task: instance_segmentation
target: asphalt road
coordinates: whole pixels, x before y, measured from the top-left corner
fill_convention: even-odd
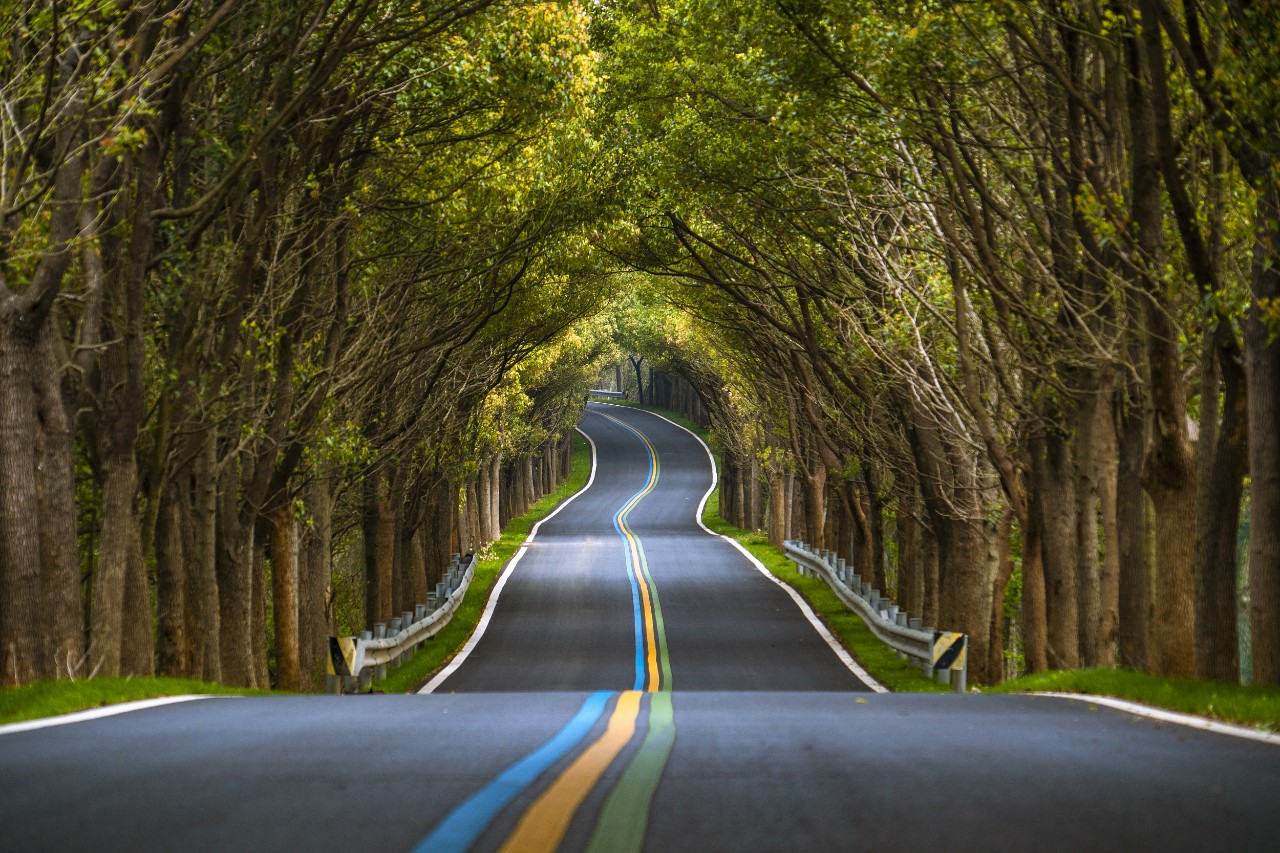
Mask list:
[[[646,413],[595,406],[582,425],[600,450],[595,483],[547,524],[505,582],[487,629],[461,665],[427,695],[205,699],[49,728],[0,735],[0,850],[268,850],[291,851],[525,850],[768,851],[816,850],[1280,850],[1280,746],[1195,730],[1085,703],[1043,697],[871,694],[786,595],[732,548],[698,529],[693,512],[711,480],[706,454],[692,437]]]

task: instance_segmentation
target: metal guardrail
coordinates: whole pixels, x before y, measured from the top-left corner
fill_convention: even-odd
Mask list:
[[[591,389],[587,392],[589,397],[602,397],[610,399],[624,399],[625,395],[623,392],[604,389]]]
[[[936,631],[930,627],[921,627],[921,619],[911,617],[860,576],[851,564],[831,551],[817,550],[798,540],[786,540],[783,551],[796,565],[800,574],[810,574],[822,578],[846,605],[860,616],[877,638],[896,651],[901,659],[908,657],[917,662],[926,678],[935,673],[939,682],[952,684],[956,692],[965,692],[967,684],[967,637],[962,633]]]
[[[460,605],[473,578],[478,559],[475,553],[464,555],[454,554],[441,582],[437,584],[436,591],[428,594],[428,603],[416,605],[414,612],[407,611],[385,623],[375,623],[372,629],[361,632],[360,637],[330,637],[327,688],[330,693],[356,692],[370,689],[374,680],[385,680],[388,666],[396,667],[406,660],[428,640],[447,625]]]

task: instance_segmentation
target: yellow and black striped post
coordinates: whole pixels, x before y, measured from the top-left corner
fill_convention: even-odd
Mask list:
[[[952,683],[957,692],[965,692],[967,685],[967,637],[964,633],[935,631],[934,636],[932,657],[934,670],[938,675],[940,683]]]
[[[341,693],[345,684],[359,674],[356,670],[357,642],[356,637],[329,637],[329,653],[327,662],[328,682],[330,692],[336,692]]]

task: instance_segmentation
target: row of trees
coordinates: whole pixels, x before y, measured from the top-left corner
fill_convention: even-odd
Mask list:
[[[848,553],[926,622],[969,633],[976,680],[1001,678],[1006,590],[1016,572],[1021,584],[1020,632],[1027,670],[1123,665],[1169,675],[1238,680],[1237,564],[1248,563],[1254,680],[1280,683],[1280,89],[1280,21],[1267,4],[1215,0],[1174,5],[1158,0],[876,4],[674,0],[596,18],[594,35],[610,57],[612,137],[635,154],[627,180],[634,217],[611,233],[608,248],[662,291],[672,307],[660,333],[647,335],[650,357],[689,378],[706,398],[724,447],[729,516]],[[1238,549],[1242,506],[1249,512],[1248,540]]]
[[[4,685],[40,678],[161,672],[247,685],[307,688],[322,674],[333,538],[357,528],[364,538],[367,621],[382,620],[421,601],[453,549],[479,546],[494,537],[501,522],[560,480],[567,464],[564,441],[609,333],[593,316],[603,302],[588,264],[586,226],[601,160],[588,123],[597,80],[585,11],[577,3],[418,2],[237,3],[232,0],[156,0],[144,3],[41,1],[0,3],[0,580],[0,661]]]

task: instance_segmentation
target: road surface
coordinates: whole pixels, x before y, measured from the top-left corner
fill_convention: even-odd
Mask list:
[[[788,594],[731,547],[696,526],[696,509],[713,476],[706,452],[692,435],[635,409],[593,405],[581,425],[599,452],[593,485],[546,523],[504,582],[485,629],[459,665],[428,684],[429,693],[409,696],[210,698],[29,731],[0,733],[0,850],[411,851],[415,850],[768,851],[817,850],[1259,850],[1280,848],[1280,746],[1165,723],[1086,703],[1034,696],[916,695],[874,693]]]

